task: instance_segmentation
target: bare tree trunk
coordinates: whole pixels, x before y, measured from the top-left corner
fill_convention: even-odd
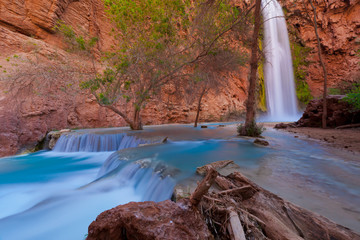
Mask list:
[[[327,124],[327,120],[326,122],[327,116],[327,99],[326,101],[327,93],[327,71],[324,63],[322,57],[321,50],[320,41],[317,28],[316,9],[314,5],[313,4],[312,0],[309,0],[309,2],[313,10],[314,18],[313,23],[314,25],[315,33],[317,40],[317,44],[318,52],[320,63],[322,67],[324,76],[323,96],[323,105],[322,124],[322,128],[326,128]]]
[[[255,22],[252,40],[251,53],[252,53],[251,58],[250,67],[251,65],[250,73],[250,77],[249,81],[250,83],[248,93],[248,97],[246,107],[246,117],[245,126],[244,130],[251,126],[255,120],[255,98],[256,82],[256,78],[258,66],[258,41],[260,26],[260,14],[261,0],[256,0],[255,7]]]
[[[140,110],[136,110],[134,117],[134,121],[130,120],[124,113],[120,111],[115,107],[111,105],[101,105],[111,110],[122,117],[125,121],[125,122],[129,124],[131,129],[134,130],[143,130],[140,116]]]
[[[134,130],[141,130],[143,129],[141,119],[140,113],[140,109],[136,109],[134,114],[134,118],[133,125],[130,125],[131,129]]]
[[[199,98],[196,117],[194,125],[194,127],[197,127],[199,116],[200,111],[201,107],[201,102],[204,95],[206,91],[206,89],[203,89]]]

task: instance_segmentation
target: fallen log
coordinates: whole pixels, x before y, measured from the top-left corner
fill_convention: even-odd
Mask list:
[[[349,124],[336,127],[335,129],[343,129],[352,128],[356,128],[360,127],[360,123],[356,124]]]
[[[218,175],[218,173],[215,169],[211,168],[210,167],[205,178],[202,180],[193,193],[190,198],[190,202],[193,207],[197,207],[201,200],[204,195],[206,194]]]

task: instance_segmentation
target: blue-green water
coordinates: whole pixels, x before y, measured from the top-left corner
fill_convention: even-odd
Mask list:
[[[272,130],[265,132],[266,139],[271,143],[270,147],[260,147],[253,144],[251,139],[237,138],[233,128],[221,128],[213,126],[209,129],[194,129],[188,126],[178,126],[151,127],[141,132],[130,133],[149,141],[167,136],[169,140],[166,144],[142,146],[122,150],[116,153],[112,152],[58,152],[46,151],[15,157],[0,158],[0,239],[83,239],[87,231],[87,227],[96,217],[102,211],[130,201],[155,200],[159,201],[170,197],[174,184],[194,175],[196,167],[219,160],[232,160],[240,166],[243,173],[261,186],[278,194],[306,208],[317,212],[339,223],[358,231],[360,227],[360,161],[353,155],[340,155],[315,143],[296,138],[288,134]],[[86,132],[109,133],[123,131],[122,129],[86,130]],[[136,162],[151,168],[140,168]],[[106,160],[112,154],[112,159]]]

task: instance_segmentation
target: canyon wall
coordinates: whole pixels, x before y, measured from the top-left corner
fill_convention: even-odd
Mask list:
[[[48,131],[64,128],[103,127],[127,126],[119,116],[108,110],[99,106],[90,94],[79,89],[79,83],[92,74],[87,72],[90,62],[87,57],[68,51],[62,37],[55,33],[54,26],[60,20],[80,31],[99,38],[97,48],[99,52],[108,50],[113,42],[109,34],[111,26],[106,17],[101,0],[0,0],[0,146],[0,156],[14,154],[27,145],[32,146],[42,139]],[[330,85],[335,85],[340,81],[353,78],[359,70],[359,61],[356,51],[359,47],[360,18],[359,1],[317,1],[322,46],[328,68]],[[219,121],[244,110],[247,88],[247,68],[239,68],[238,70],[227,74],[227,80],[220,93],[209,93],[204,99],[199,121]],[[314,32],[311,23],[302,16],[305,7],[297,1],[283,1],[289,23],[295,30],[299,42],[313,49],[307,58],[312,62],[308,67],[307,81],[313,94],[317,96],[321,94],[322,84],[321,68],[317,63]],[[144,124],[189,123],[194,121],[196,113],[196,101],[177,100],[170,95],[163,97],[162,101],[151,100],[142,114]]]
[[[348,0],[344,1],[334,0],[313,0],[316,9],[317,23],[323,58],[328,72],[328,88],[334,88],[341,87],[343,81],[348,82],[360,81],[360,0]],[[282,0],[281,3],[285,12],[292,41],[298,42],[301,46],[311,48],[306,60],[310,64],[305,67],[306,75],[306,80],[314,97],[320,97],[323,92],[323,72],[319,62],[316,37],[313,22],[313,15],[311,6],[307,0]]]
[[[0,156],[4,156],[17,153],[23,148],[33,146],[44,138],[48,131],[65,128],[110,127],[127,126],[123,119],[109,110],[99,106],[92,95],[78,88],[80,83],[92,74],[86,72],[92,62],[85,56],[68,51],[62,37],[54,31],[54,26],[60,19],[81,33],[99,37],[97,51],[106,51],[111,46],[113,38],[109,37],[111,26],[106,17],[101,0],[0,0],[0,6],[0,106]],[[247,81],[246,67],[229,74],[220,94],[209,92],[203,101],[200,121],[213,121],[225,119],[234,113],[243,112],[246,97]],[[142,112],[143,124],[184,123],[190,123],[194,121],[196,114],[196,100],[183,99],[180,101],[170,95],[158,100],[150,101]]]

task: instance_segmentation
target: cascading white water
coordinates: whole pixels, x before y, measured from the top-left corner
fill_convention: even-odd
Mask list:
[[[4,164],[0,157],[0,206],[7,206],[0,213],[0,239],[11,239],[24,240],[47,239],[59,240],[68,239],[84,239],[89,224],[103,211],[131,201],[162,201],[170,198],[176,183],[169,172],[168,167],[159,163],[153,158],[139,159],[135,162],[128,156],[122,156],[122,151],[113,152],[122,149],[138,147],[138,145],[150,141],[123,133],[117,134],[77,134],[62,135],[57,143],[54,151],[46,151],[20,156],[15,161],[11,159]],[[11,172],[12,177],[4,179],[1,174],[7,170]],[[16,227],[17,225],[21,225],[21,232]]]
[[[296,97],[293,71],[290,47],[286,24],[282,8],[276,0],[262,0],[262,10],[264,21],[264,45],[265,61],[264,70],[267,106],[268,112],[268,121],[293,121],[297,120],[299,116]]]
[[[129,136],[123,132],[119,134],[74,134],[62,135],[57,142],[53,150],[57,152],[94,152],[115,151],[127,148],[137,147],[140,144],[148,143],[150,142],[133,136]]]

